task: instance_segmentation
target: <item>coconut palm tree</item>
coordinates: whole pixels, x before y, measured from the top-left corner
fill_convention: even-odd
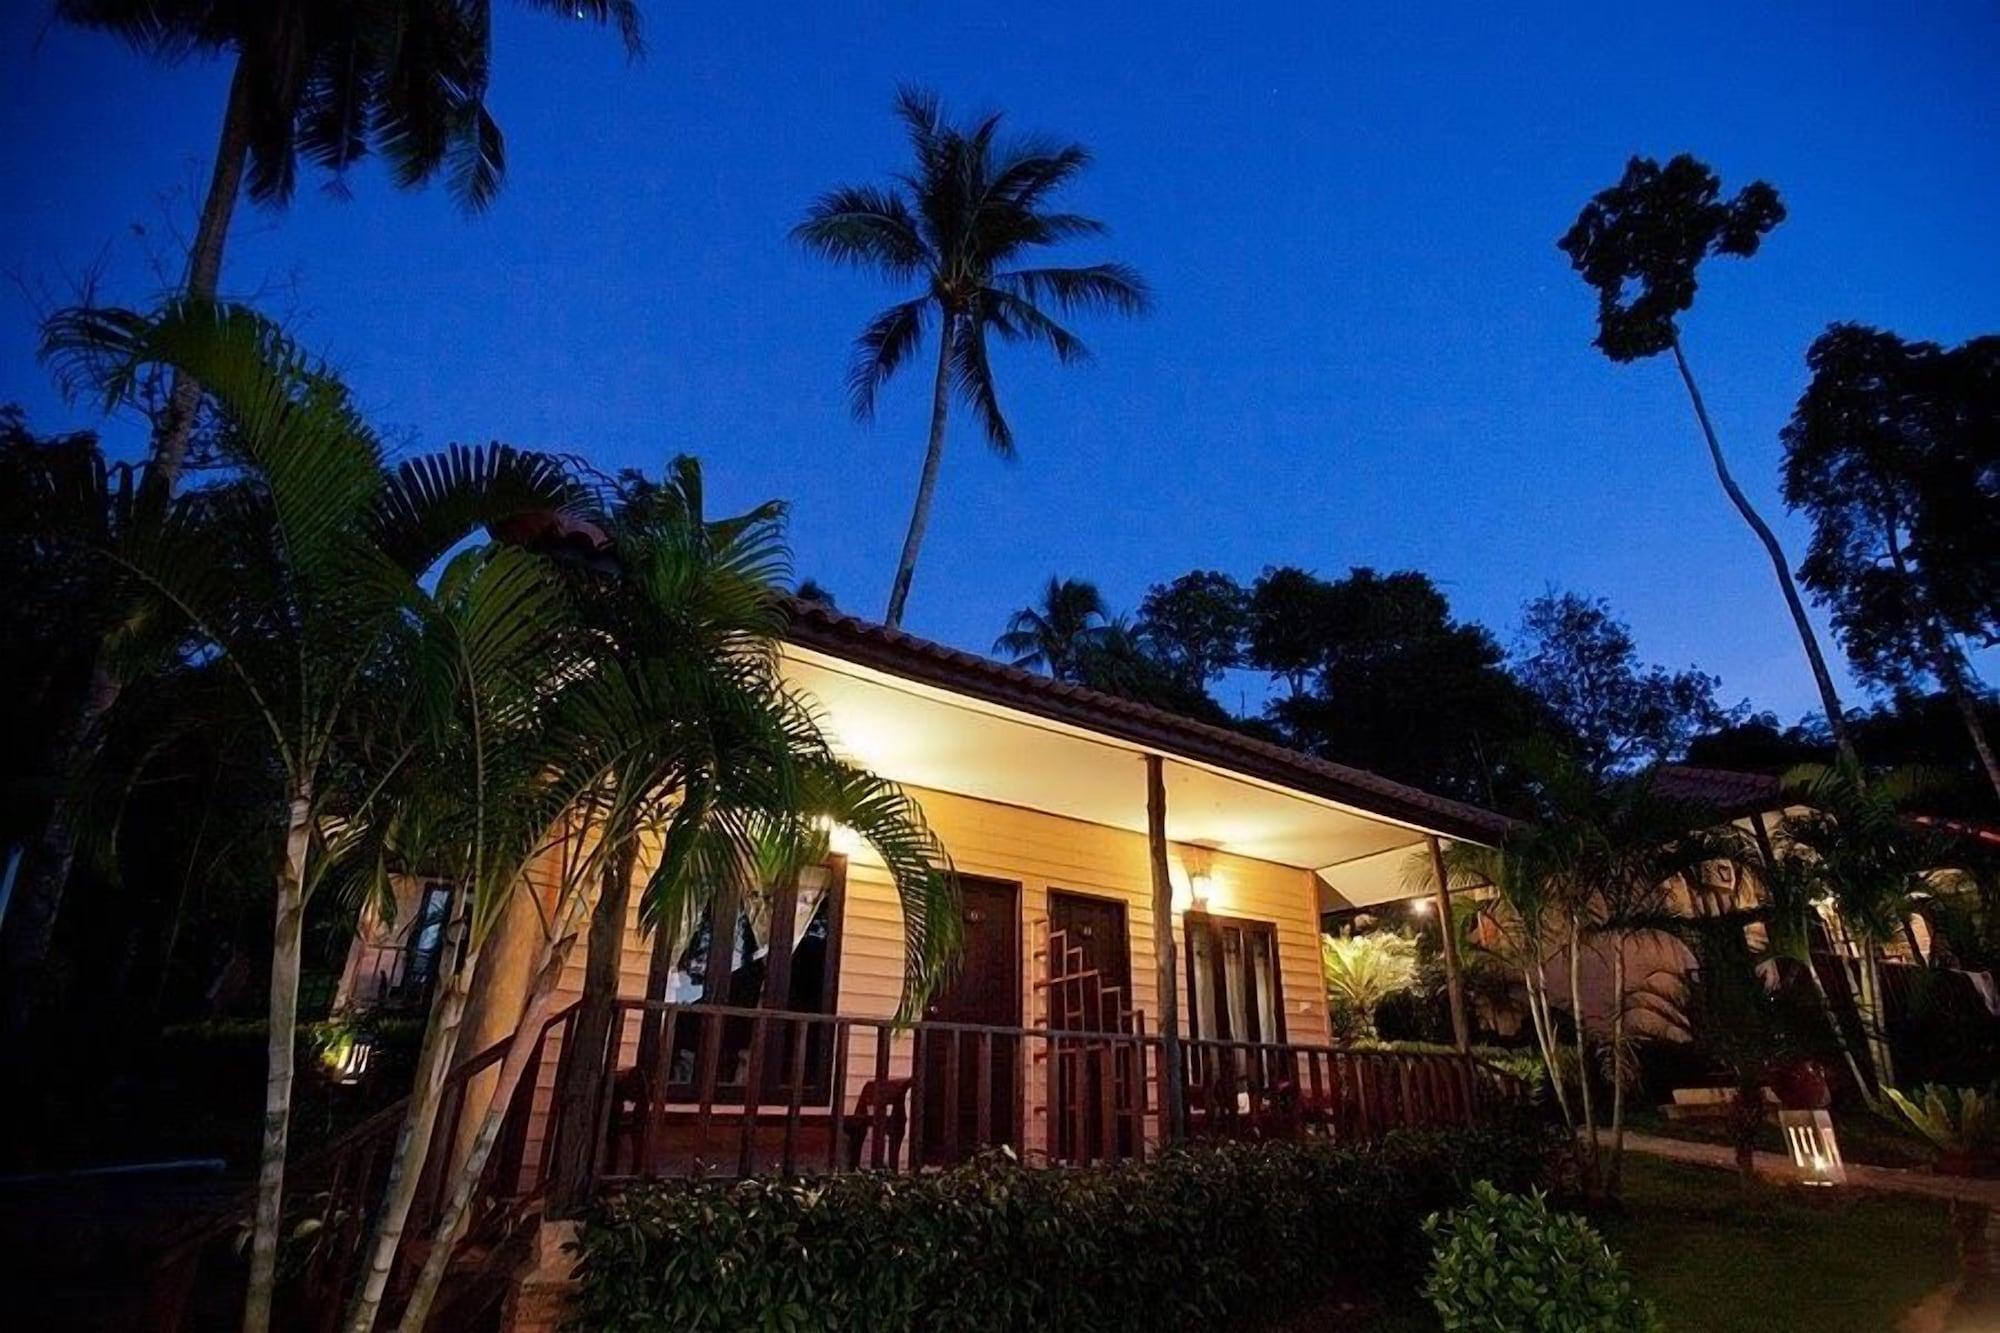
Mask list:
[[[1689,154],[1681,154],[1662,166],[1652,158],[1632,157],[1620,181],[1594,195],[1558,243],[1580,275],[1598,293],[1598,349],[1620,364],[1671,351],[1692,405],[1715,473],[1728,499],[1765,549],[1816,683],[1829,724],[1846,763],[1858,764],[1839,696],[1781,543],[1734,478],[1684,352],[1677,320],[1695,301],[1698,265],[1712,255],[1754,256],[1764,236],[1787,216],[1776,190],[1757,180],[1725,202],[1716,173]]]
[[[1014,266],[1034,251],[1106,231],[1095,218],[1050,208],[1052,197],[1081,173],[1091,160],[1085,147],[1037,138],[999,142],[1000,115],[990,115],[968,127],[951,125],[934,93],[905,87],[894,106],[908,133],[915,163],[893,186],[842,186],[817,199],[792,235],[813,252],[833,261],[868,268],[893,281],[922,283],[920,293],[878,314],[858,336],[848,381],[854,415],[869,420],[880,388],[915,355],[926,333],[936,329],[937,351],[927,448],[912,514],[885,615],[887,625],[900,626],[933,501],[953,390],[973,410],[993,451],[1005,459],[1015,453],[1014,436],[1000,406],[989,354],[989,335],[1008,343],[1042,344],[1066,365],[1088,359],[1087,346],[1052,315],[1104,310],[1134,316],[1148,308],[1149,292],[1138,272],[1118,262],[1074,267]]]
[[[494,512],[503,513],[535,494],[544,506],[562,502],[543,485],[550,473],[505,451],[459,451],[446,459],[385,472],[378,440],[356,413],[343,386],[268,321],[243,307],[180,299],[155,316],[97,310],[68,312],[52,321],[45,338],[67,383],[117,404],[156,366],[200,382],[218,414],[226,482],[171,498],[145,528],[100,553],[147,596],[143,622],[156,628],[126,647],[129,671],[200,664],[228,683],[218,694],[249,720],[266,745],[283,852],[275,876],[264,1124],[244,1328],[259,1333],[270,1325],[288,1140],[303,923],[307,902],[341,852],[343,838],[328,838],[330,815],[361,822],[398,763],[371,775],[354,738],[361,718],[384,716],[412,692],[404,667],[426,653],[427,627],[437,622],[417,577],[477,521],[482,487]],[[524,562],[455,563],[438,586],[444,619],[461,612],[467,636],[533,605],[537,573]]]
[[[217,297],[225,244],[241,193],[274,207],[290,200],[301,157],[330,173],[336,189],[353,165],[375,151],[388,159],[395,183],[412,188],[443,174],[454,198],[468,209],[482,209],[500,188],[505,162],[503,135],[485,106],[492,55],[488,6],[448,3],[341,4],[310,0],[267,0],[251,4],[208,0],[55,0],[55,15],[67,22],[117,35],[144,54],[169,62],[196,56],[227,56],[235,62],[209,183],[198,214],[181,295],[197,302]],[[23,865],[4,942],[11,990],[47,956],[74,856],[73,811],[58,801]],[[196,423],[202,387],[185,374],[174,373],[164,414],[155,422],[146,485],[170,494],[179,480]],[[89,686],[60,743],[62,763],[71,772],[87,767],[122,684],[107,668],[105,647],[88,666]],[[630,53],[641,51],[637,0],[530,0],[531,5],[569,19],[616,25]],[[17,1024],[24,999],[10,993],[6,1002]]]
[[[1010,617],[1005,631],[995,642],[993,651],[1007,655],[1013,665],[1030,670],[1041,670],[1060,680],[1074,680],[1087,650],[1111,628],[1102,596],[1095,585],[1086,581],[1051,577],[1042,593],[1040,605],[1020,608]]]

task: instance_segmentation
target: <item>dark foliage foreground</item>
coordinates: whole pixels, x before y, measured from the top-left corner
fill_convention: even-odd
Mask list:
[[[1460,1204],[1476,1179],[1514,1190],[1546,1182],[1555,1154],[1546,1134],[1522,1128],[1400,1132],[1364,1149],[1318,1142],[1213,1143],[1115,1167],[1034,1169],[998,1153],[952,1170],[916,1178],[857,1173],[830,1178],[670,1184],[629,1191],[602,1204],[580,1229],[581,1287],[572,1328],[594,1330],[826,1330],[1165,1329],[1230,1326],[1337,1287],[1390,1293],[1414,1290],[1428,1257],[1421,1224],[1431,1212]]]

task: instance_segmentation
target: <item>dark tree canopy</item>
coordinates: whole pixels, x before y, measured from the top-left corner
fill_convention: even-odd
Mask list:
[[[1316,627],[1326,617],[1330,585],[1316,576],[1295,566],[1267,567],[1253,584],[1249,596],[1245,652],[1245,663],[1285,681],[1294,695],[1300,693],[1321,659],[1320,640]]]
[[[1266,714],[1292,744],[1315,754],[1443,793],[1484,801],[1496,800],[1506,754],[1542,727],[1541,709],[1505,669],[1505,652],[1485,628],[1453,619],[1446,597],[1427,576],[1409,570],[1385,575],[1359,567],[1342,579],[1310,586],[1288,576],[1289,596],[1311,610],[1312,619],[1287,630],[1287,648],[1311,660],[1309,688],[1271,703]]]
[[[1153,584],[1141,602],[1136,632],[1155,659],[1169,668],[1182,684],[1199,693],[1225,670],[1241,663],[1248,615],[1248,596],[1234,578],[1219,571],[1193,571],[1165,584]]]
[[[1585,770],[1599,778],[1677,756],[1692,738],[1726,723],[1732,715],[1716,702],[1717,679],[1692,668],[1677,672],[1641,662],[1628,625],[1616,618],[1607,602],[1572,592],[1551,591],[1527,604],[1515,664],[1516,675],[1560,726]]]
[[[1186,679],[1181,669],[1161,656],[1152,639],[1121,617],[1110,621],[1100,632],[1086,639],[1077,652],[1073,679],[1092,688],[1188,717],[1219,724],[1229,724],[1233,719],[1201,686]]]
[[[1686,153],[1661,166],[1653,158],[1631,157],[1621,181],[1592,197],[1558,245],[1598,296],[1598,347],[1614,361],[1631,361],[1666,351],[1676,339],[1676,317],[1691,307],[1697,290],[1696,269],[1710,255],[1751,256],[1764,235],[1785,219],[1785,209],[1773,187],[1759,180],[1745,187],[1732,199],[1724,200],[1716,172]]]
[[[2000,337],[1982,338],[1952,350],[1856,324],[1835,324],[1819,337],[1806,355],[1813,376],[1785,430],[1784,497],[1813,521],[1812,544],[1800,571],[1805,584],[1830,610],[1849,657],[1861,677],[1878,687],[1909,688],[1956,669],[1960,640],[2000,642]]]

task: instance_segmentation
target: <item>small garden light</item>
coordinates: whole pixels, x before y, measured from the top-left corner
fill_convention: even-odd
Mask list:
[[[1846,1177],[1830,1115],[1826,1110],[1781,1110],[1779,1114],[1780,1125],[1800,1183],[1813,1186],[1830,1186],[1846,1184]]]

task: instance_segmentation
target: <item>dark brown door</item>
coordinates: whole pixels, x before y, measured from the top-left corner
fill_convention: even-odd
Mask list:
[[[924,1161],[939,1164],[960,1160],[985,1147],[1018,1143],[1016,1124],[1018,1038],[998,1034],[954,1033],[919,1028],[924,1072],[923,1108]],[[964,917],[964,949],[956,973],[931,1001],[925,1016],[934,1022],[1016,1028],[1020,1020],[1019,884],[961,876],[960,885]],[[988,1094],[985,1100],[986,1133],[982,1142],[980,1080],[982,1054],[988,1069]],[[956,1096],[951,1086],[956,1051]]]
[[[1125,903],[1117,900],[1052,889],[1050,896],[1050,937],[1061,936],[1065,949],[1082,955],[1064,968],[1065,974],[1080,973],[1079,979],[1059,988],[1050,1001],[1051,1027],[1061,1031],[1114,1032],[1122,1030],[1122,1014],[1131,1009],[1129,936]],[[1102,1113],[1106,1074],[1111,1068],[1111,1053],[1085,1041],[1058,1047],[1054,1105],[1059,1156],[1067,1160],[1093,1160],[1108,1156]],[[1129,1126],[1120,1126],[1116,1146],[1129,1152]]]

